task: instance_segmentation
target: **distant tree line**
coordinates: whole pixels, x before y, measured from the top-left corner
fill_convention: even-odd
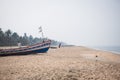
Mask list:
[[[18,43],[21,43],[22,45],[23,46],[30,45],[44,41],[43,40],[43,38],[41,38],[35,37],[35,39],[32,35],[28,36],[27,35],[25,32],[23,36],[18,35],[18,33],[14,32],[12,32],[9,28],[8,30],[4,32],[5,31],[2,31],[1,27],[0,29],[0,46],[17,46]],[[60,43],[59,42],[54,40],[52,40],[52,45],[56,45]],[[46,39],[46,38],[45,37],[45,39]]]

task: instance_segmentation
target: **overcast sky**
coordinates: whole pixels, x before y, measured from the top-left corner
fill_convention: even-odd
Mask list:
[[[10,29],[15,32],[16,32],[21,35],[25,33],[30,34],[34,36],[41,36],[38,32],[38,27],[41,26],[46,37],[57,40],[72,44],[78,45],[91,46],[120,46],[120,0],[0,0],[0,26],[3,30],[4,31],[8,29]]]

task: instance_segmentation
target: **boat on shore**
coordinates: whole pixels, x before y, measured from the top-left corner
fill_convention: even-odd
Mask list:
[[[39,32],[41,32],[42,34],[43,41],[40,43],[35,44],[30,46],[23,47],[19,46],[19,48],[5,49],[0,49],[0,56],[5,56],[18,55],[26,55],[30,54],[43,53],[47,52],[49,49],[51,44],[51,40],[44,40],[44,36],[42,30],[42,29],[41,25],[39,28]]]
[[[51,40],[48,40],[44,41],[40,43],[39,43],[29,46],[17,48],[7,49],[0,49],[0,56],[5,56],[18,55],[26,55],[30,54],[43,53],[47,52],[49,50],[51,42]]]

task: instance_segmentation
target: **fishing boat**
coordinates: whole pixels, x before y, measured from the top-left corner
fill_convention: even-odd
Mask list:
[[[43,53],[47,52],[49,50],[51,42],[51,40],[44,40],[40,43],[39,43],[29,46],[16,48],[6,49],[0,49],[0,56],[5,56],[18,55],[26,55],[30,54]],[[42,35],[43,37],[43,32]],[[41,33],[41,30],[40,31]]]
[[[44,53],[48,51],[50,47],[51,41],[52,40],[49,40],[45,41],[41,42],[43,43],[39,43],[29,46],[17,48],[7,49],[1,49],[0,52],[0,56],[4,56],[17,55],[24,55],[31,54],[40,53]]]

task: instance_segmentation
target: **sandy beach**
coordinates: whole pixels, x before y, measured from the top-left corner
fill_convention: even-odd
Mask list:
[[[110,52],[102,51],[91,49],[84,47],[61,47],[63,48],[51,49],[46,53],[42,54],[26,55],[16,56],[12,56],[0,57],[0,80],[120,80],[120,55],[118,54],[114,54]]]

